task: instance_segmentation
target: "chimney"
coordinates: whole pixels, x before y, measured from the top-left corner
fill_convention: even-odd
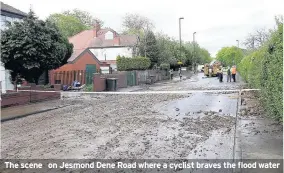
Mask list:
[[[101,28],[100,29],[100,25],[98,21],[95,21],[94,27],[93,30],[93,35],[94,37],[98,37],[98,32]]]
[[[119,46],[120,44],[120,37],[118,36],[114,38],[114,46]]]

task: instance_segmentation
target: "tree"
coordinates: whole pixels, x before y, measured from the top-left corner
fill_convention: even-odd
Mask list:
[[[124,28],[124,32],[126,33],[133,32],[141,34],[141,31],[145,33],[145,30],[149,30],[150,28],[154,28],[154,24],[146,17],[142,16],[138,14],[126,14],[123,19],[123,21],[122,25]]]
[[[103,26],[103,21],[98,18],[94,17],[88,12],[77,9],[72,9],[74,10],[68,10],[64,12],[63,11],[63,15],[67,16],[71,16],[77,18],[81,23],[87,27],[89,27],[89,28],[94,26],[96,21],[97,22],[101,25],[99,26]]]
[[[216,58],[218,61],[222,62],[222,64],[226,66],[228,65],[232,66],[240,63],[244,55],[242,50],[237,47],[233,46],[231,47],[224,47],[217,53]]]
[[[159,50],[158,63],[159,65],[165,63],[172,65],[172,66],[177,64],[177,60],[176,59],[174,56],[173,52],[171,50],[173,42],[172,42],[171,38],[166,35],[162,33],[158,33],[156,37],[157,41],[157,45]]]
[[[103,21],[90,15],[90,13],[76,9],[75,9],[71,11],[69,10],[62,13],[59,13],[51,14],[48,18],[49,21],[54,22],[64,36],[69,37],[73,36],[82,31],[85,30],[92,28],[94,26],[95,22],[97,22],[101,25],[99,26],[103,26]]]
[[[203,48],[201,48],[200,51],[200,59],[199,63],[203,64],[206,63],[210,63],[208,62],[212,61],[212,59],[210,53],[208,52],[209,51]]]
[[[88,27],[83,24],[79,19],[73,16],[71,16],[60,14],[53,14],[48,17],[48,19],[49,21],[55,23],[57,27],[58,27],[60,31],[65,37],[69,37],[73,36],[82,31],[88,29]]]
[[[211,57],[209,52],[205,48],[201,48],[198,43],[188,42],[186,43],[185,44],[185,50],[184,50],[186,53],[187,65],[192,65],[194,62],[198,64],[202,64],[207,63],[211,61]]]
[[[163,63],[172,65],[170,67],[175,67],[179,66],[176,62],[181,61],[185,66],[192,65],[194,57],[197,63],[202,63],[210,61],[210,55],[206,49],[202,49],[196,42],[195,45],[195,55],[193,58],[193,43],[187,42],[189,43],[183,43],[181,48],[179,41],[175,39],[169,37],[168,35],[161,33],[154,34],[151,28],[154,28],[154,24],[146,17],[135,14],[126,14],[123,20],[124,33],[129,34],[137,35],[140,39],[139,46],[139,51],[140,55],[145,56],[145,55],[151,59],[152,65],[155,64],[161,65]]]
[[[72,53],[73,45],[69,43],[67,39],[63,37],[56,26],[52,23],[48,21],[46,22],[38,19],[32,11],[30,11],[27,17],[21,22],[16,22],[8,27],[8,29],[1,32],[1,55],[3,64],[5,68],[11,71],[12,82],[13,81],[17,82],[17,78],[20,77],[25,78],[29,82],[38,84],[38,80],[45,70],[46,71],[60,67],[62,64],[66,63],[68,59]]]
[[[151,61],[151,67],[158,63],[159,51],[156,38],[153,32],[151,31],[150,31],[146,33],[146,38],[145,36],[144,44],[141,44],[139,50],[141,55],[145,54],[147,58],[149,58]]]
[[[268,30],[267,32],[264,28],[260,29],[259,29],[254,32],[256,33],[250,34],[249,34],[243,44],[248,48],[246,49],[252,50],[256,49],[260,47],[268,40],[269,36]]]
[[[140,56],[146,56],[145,53],[145,49],[147,50],[146,46],[148,45],[146,42],[146,33],[151,31],[154,27],[154,25],[147,17],[139,15],[140,14],[131,14],[127,13],[123,18],[122,26],[123,28],[123,33],[125,34],[134,35],[138,37],[140,41],[138,47]]]
[[[251,88],[260,88],[260,94],[258,94],[262,104],[268,114],[277,119],[283,122],[283,16],[279,16],[275,18],[276,22],[276,28],[270,31],[269,38],[258,48],[250,52],[250,54],[243,58],[241,62],[238,67],[239,71],[242,76],[248,83]]]
[[[194,45],[192,42],[188,42],[182,43],[181,52],[180,51],[180,45],[179,41],[172,38],[171,38],[165,34],[161,33],[157,33],[157,35],[156,35],[159,52],[158,64],[166,63],[170,63],[171,67],[176,67],[180,66],[176,63],[180,60],[183,64],[183,66],[189,66],[193,64],[193,63],[195,59],[196,63],[201,63],[201,64],[212,61],[209,53],[206,49],[202,48],[196,43],[195,44],[195,55],[194,52]]]

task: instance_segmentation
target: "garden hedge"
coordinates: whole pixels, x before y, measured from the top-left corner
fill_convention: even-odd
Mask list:
[[[117,62],[117,67],[119,71],[123,71],[138,70],[145,70],[149,68],[151,64],[151,62],[149,58],[141,57],[135,57],[131,58],[122,56],[118,56],[116,60]]]
[[[260,48],[249,55],[243,58],[238,66],[238,70],[241,75],[252,88],[257,88],[261,89],[260,98],[267,112],[273,117],[279,120],[279,121],[283,121],[283,21],[278,24],[277,29],[271,33],[269,40]]]
[[[169,70],[170,68],[170,64],[168,63],[164,63],[160,64],[160,69],[165,70]]]

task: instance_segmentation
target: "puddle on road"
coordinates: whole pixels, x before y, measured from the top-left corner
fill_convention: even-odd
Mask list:
[[[234,93],[226,94],[222,93],[218,94],[214,93],[193,93],[190,97],[184,98],[179,99],[168,102],[161,103],[155,106],[155,108],[165,115],[171,118],[176,119],[188,125],[188,127],[192,128],[198,131],[189,135],[197,136],[201,134],[201,136],[207,138],[202,142],[197,144],[188,154],[187,158],[192,159],[202,159],[206,158],[215,159],[227,159],[233,157],[233,135],[234,130],[233,123],[235,115],[236,115],[238,99],[237,100],[238,93]],[[202,131],[204,128],[209,126],[208,131],[206,130],[210,135],[203,134]],[[220,118],[224,116],[232,116],[232,119],[229,118],[228,121]],[[195,119],[191,125],[190,123],[191,121],[187,122],[188,118],[192,118]],[[210,117],[209,120],[200,121],[197,119],[202,118],[207,119],[205,118]],[[219,129],[217,128],[222,126],[223,124],[225,128]],[[210,115],[220,115],[215,117],[209,116]],[[210,131],[211,128],[214,131]]]
[[[171,101],[166,103],[160,103],[154,106],[155,109],[169,117],[177,119],[181,119],[185,117],[192,118],[196,118],[205,116],[204,112],[205,113],[208,112],[212,113],[216,112],[220,115],[227,116],[233,116],[236,114],[237,102],[237,98],[238,94],[237,93],[229,94],[220,94],[198,93],[194,93],[189,97]]]

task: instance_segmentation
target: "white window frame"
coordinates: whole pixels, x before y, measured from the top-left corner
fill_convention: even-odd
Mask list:
[[[113,40],[114,39],[114,35],[113,32],[109,31],[106,33],[105,34],[105,39],[108,40]]]

